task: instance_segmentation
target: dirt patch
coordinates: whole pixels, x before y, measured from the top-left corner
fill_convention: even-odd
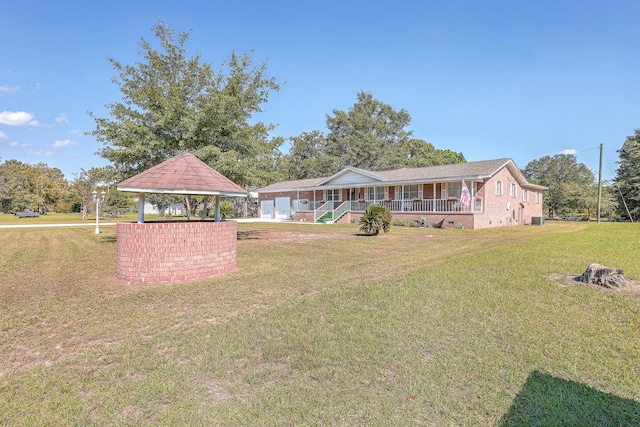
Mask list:
[[[262,240],[267,240],[277,242],[299,242],[303,243],[309,241],[321,239],[331,239],[335,240],[348,238],[350,235],[343,233],[313,233],[288,231],[270,230],[262,230],[260,231],[255,231],[241,237],[239,235],[239,240],[257,239]]]
[[[598,285],[579,281],[581,274],[565,274],[553,273],[545,277],[548,279],[562,286],[582,286],[606,292],[629,293],[640,293],[640,285],[637,281],[629,280],[629,284],[627,286],[618,288],[608,288]]]
[[[389,250],[381,249],[373,249],[369,250],[365,250],[364,252],[368,254],[379,255],[387,255],[399,253],[398,251]]]

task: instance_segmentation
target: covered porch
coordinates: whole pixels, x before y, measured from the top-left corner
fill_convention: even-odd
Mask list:
[[[482,200],[477,191],[482,184],[471,180],[468,186],[471,197],[471,202],[470,206],[460,202],[461,186],[461,181],[455,182],[437,182],[425,184],[412,184],[387,186],[332,188],[320,190],[314,190],[311,194],[307,193],[311,200],[298,198],[295,205],[297,209],[293,213],[296,219],[301,219],[307,221],[331,223],[340,221],[342,217],[359,218],[370,205],[377,204],[387,207],[396,218],[420,221],[430,216],[434,218],[434,222],[440,222],[443,214],[469,214],[480,213],[484,210]]]

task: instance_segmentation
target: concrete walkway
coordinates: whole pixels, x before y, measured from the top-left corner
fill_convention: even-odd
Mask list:
[[[0,229],[23,228],[36,228],[59,227],[95,227],[95,221],[90,223],[77,223],[69,224],[65,223],[39,224],[6,224],[0,225]],[[226,221],[235,221],[239,223],[243,222],[250,223],[264,222],[265,223],[281,223],[304,224],[308,224],[313,225],[313,222],[301,222],[279,219],[242,218],[233,218]],[[100,222],[99,226],[114,226],[118,224],[115,222]]]
[[[63,223],[43,224],[18,224],[0,225],[0,229],[21,228],[36,228],[59,227],[95,227],[95,222],[93,223],[87,223],[67,224]],[[100,227],[105,226],[114,226],[118,223],[112,222],[108,222],[102,223],[102,221],[99,225]]]

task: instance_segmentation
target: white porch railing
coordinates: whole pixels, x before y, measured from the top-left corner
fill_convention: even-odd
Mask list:
[[[329,221],[325,221],[328,223],[333,223],[338,220],[341,216],[350,210],[350,202],[346,201],[347,202],[344,202],[334,210],[332,214],[332,219]]]
[[[467,206],[454,199],[438,199],[434,200],[430,199],[419,199],[415,200],[396,200],[374,201],[351,201],[351,211],[365,211],[371,204],[379,204],[385,206],[392,212],[471,212],[471,209]],[[474,200],[472,203],[472,208],[474,212],[482,212],[482,200]]]
[[[315,222],[324,215],[328,212],[332,211],[333,209],[333,203],[334,202],[330,201],[323,204],[318,208],[314,210],[314,222]]]

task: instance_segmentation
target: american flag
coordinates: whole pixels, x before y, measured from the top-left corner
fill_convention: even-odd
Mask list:
[[[460,199],[460,203],[465,205],[469,208],[471,204],[471,200],[469,190],[464,180],[462,180],[462,187]]]

